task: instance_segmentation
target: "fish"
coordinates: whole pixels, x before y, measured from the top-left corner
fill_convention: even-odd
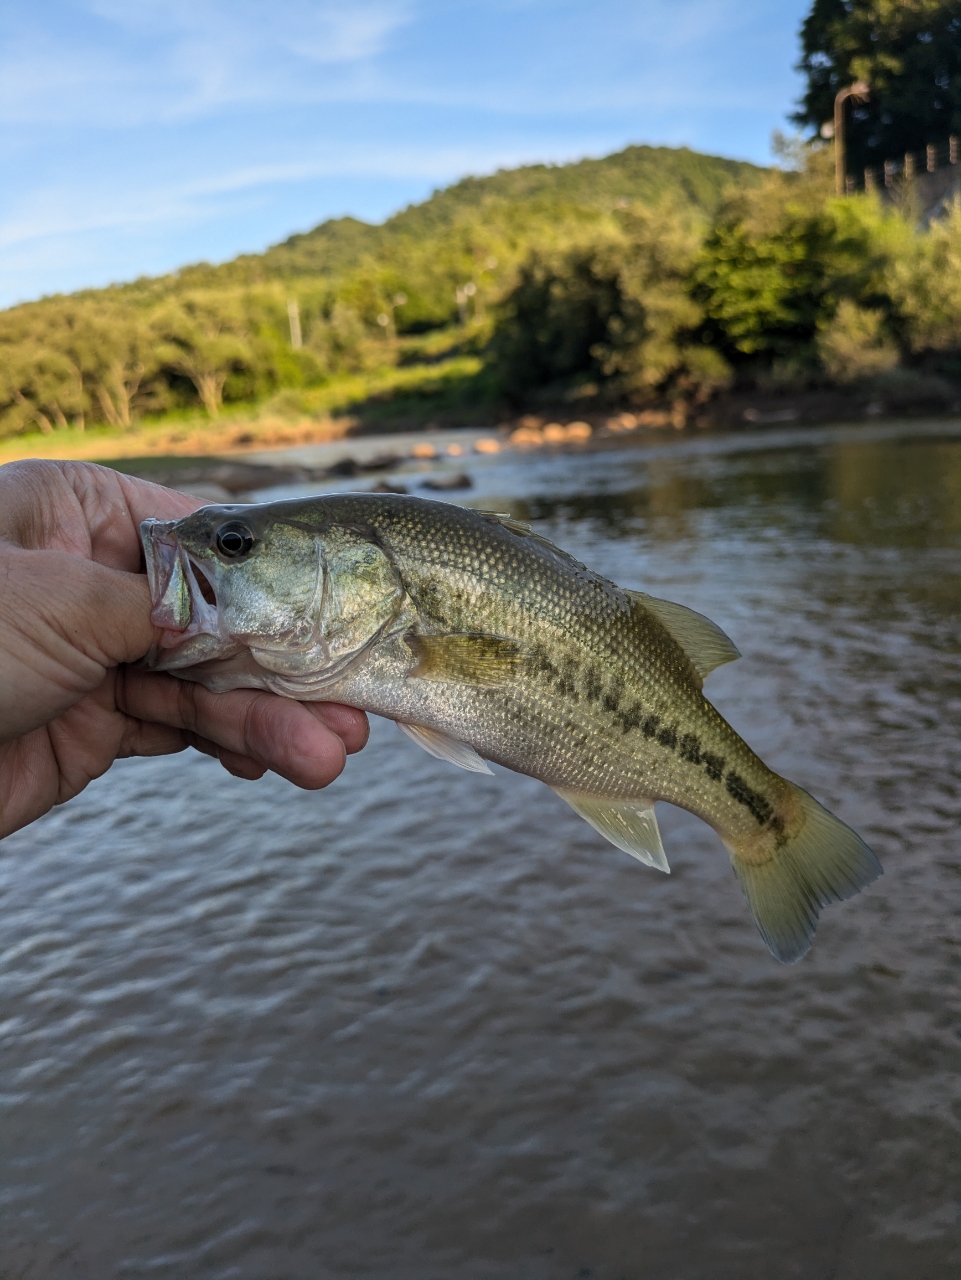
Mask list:
[[[490,773],[490,762],[543,781],[609,842],[652,868],[670,872],[653,805],[666,801],[699,816],[720,834],[762,939],[776,959],[792,964],[809,951],[822,907],[853,896],[881,874],[880,862],[861,838],[802,789],[769,769],[702,694],[710,671],[741,656],[732,641],[713,621],[683,605],[617,586],[511,516],[396,494],[345,493],[249,505],[208,505],[177,521],[145,520],[141,532],[158,641],[146,660],[150,668],[200,683],[215,692],[254,687],[298,700],[338,701],[392,720],[429,754],[469,771]]]

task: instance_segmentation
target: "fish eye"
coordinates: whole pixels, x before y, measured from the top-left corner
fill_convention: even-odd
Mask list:
[[[244,523],[232,521],[221,526],[217,531],[215,538],[215,543],[217,550],[225,559],[232,560],[242,559],[248,555],[254,546],[255,540],[253,533]]]

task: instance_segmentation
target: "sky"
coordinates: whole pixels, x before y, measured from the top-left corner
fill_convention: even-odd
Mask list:
[[[799,98],[798,30],[809,0],[44,0],[4,0],[0,54],[0,304],[168,271],[189,262],[228,260],[345,213],[374,222],[465,175],[534,162],[558,162],[610,153],[632,143],[674,145],[766,163],[771,139]]]

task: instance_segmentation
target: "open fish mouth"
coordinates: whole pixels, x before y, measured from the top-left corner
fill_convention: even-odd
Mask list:
[[[172,531],[175,523],[150,519],[142,522],[140,529],[145,551],[146,569],[152,602],[151,621],[163,631],[157,647],[162,650],[175,648],[198,636],[220,637],[220,623],[215,586],[201,565],[185,551]]]

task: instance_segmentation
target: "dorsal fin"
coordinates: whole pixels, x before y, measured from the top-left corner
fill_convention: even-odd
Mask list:
[[[480,510],[476,513],[488,520],[494,521],[520,536],[530,536],[533,532],[531,526],[527,523],[513,518],[507,513]]]
[[[485,511],[476,512],[486,519],[500,524],[506,529],[518,536],[529,539],[552,553],[564,562],[582,571],[587,571],[584,565],[544,536],[536,531],[527,523],[516,519],[504,513]]]
[[[638,591],[626,590],[626,594],[645,609],[656,616],[684,650],[702,681],[716,668],[740,657],[740,652],[726,634],[713,622],[701,614],[682,605],[657,598]]]

